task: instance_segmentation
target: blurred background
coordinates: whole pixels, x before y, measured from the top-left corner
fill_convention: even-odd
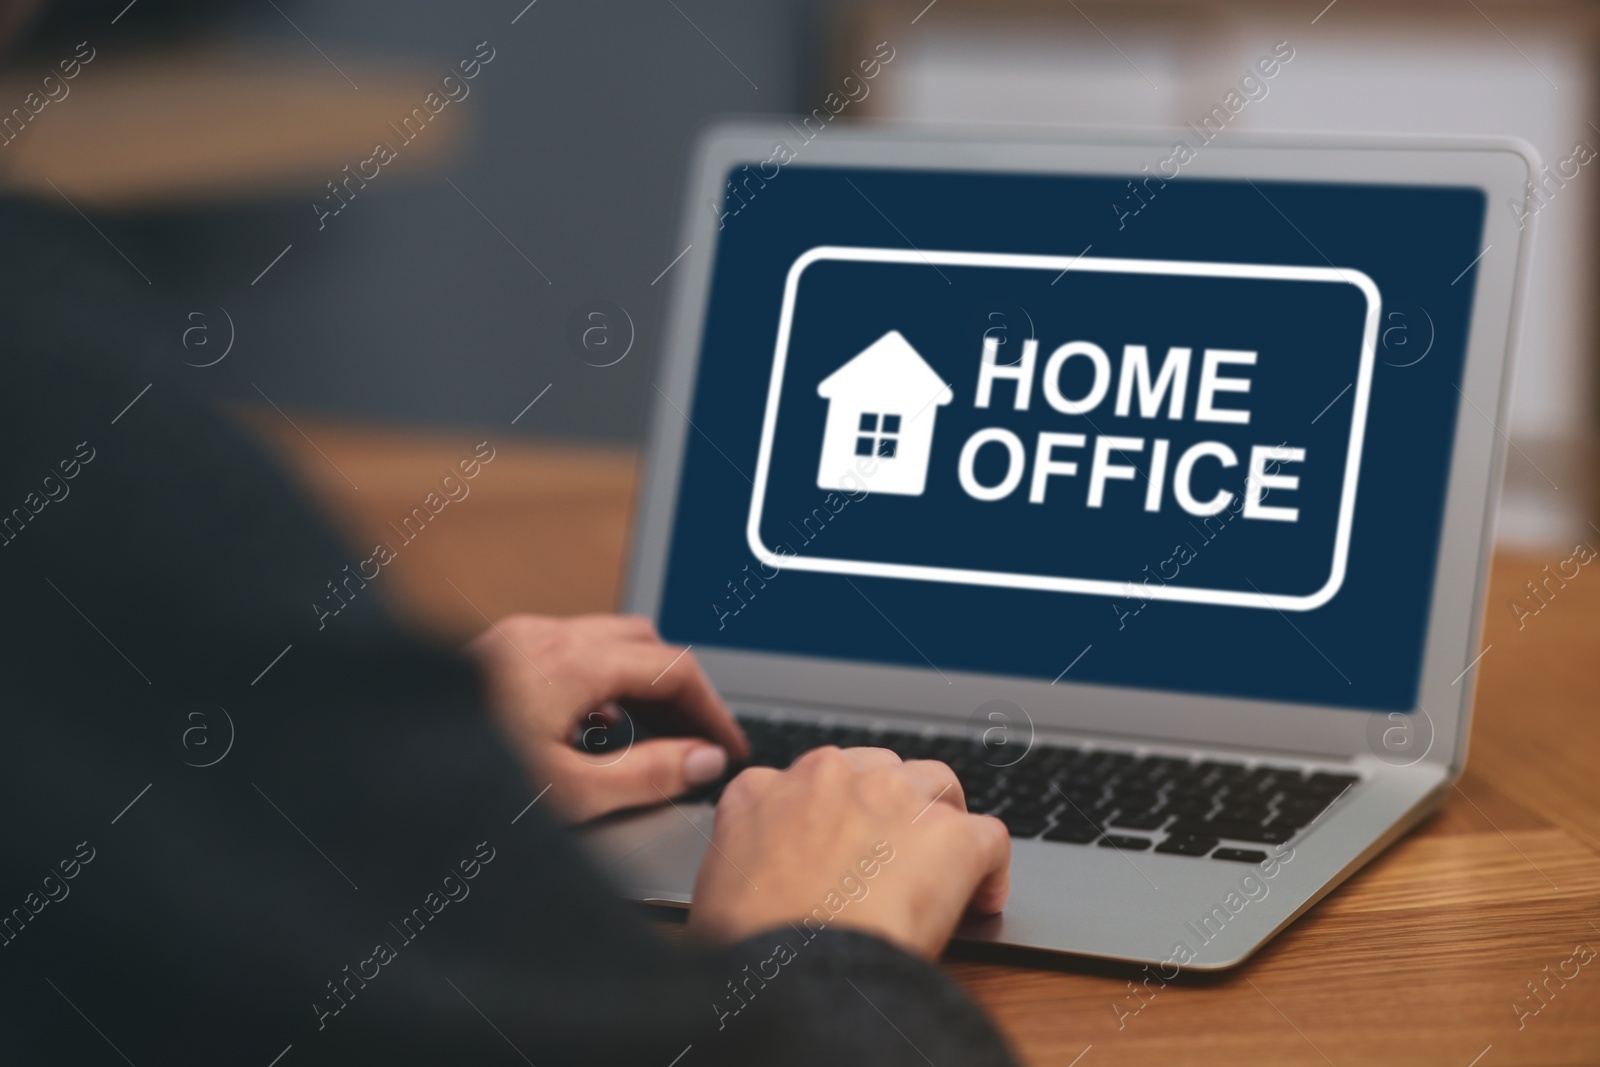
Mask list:
[[[456,3],[114,0],[54,5],[42,16],[28,2],[4,4],[4,26],[15,41],[0,80],[0,184],[95,227],[150,292],[154,343],[194,369],[194,381],[296,447],[337,448],[365,431],[391,455],[432,434],[566,447],[574,463],[528,469],[573,482],[569,521],[581,522],[583,485],[628,483],[650,402],[671,270],[687,252],[679,242],[683,173],[693,132],[717,115],[812,113],[851,65],[887,41],[896,57],[839,122],[882,118],[1116,125],[1183,124],[1211,110],[1250,64],[1286,40],[1295,57],[1233,124],[1241,128],[1515,135],[1535,145],[1551,168],[1598,145],[1596,5],[1576,2],[1296,0],[1292,2],[944,0],[609,0],[460,0]],[[1574,164],[1547,183],[1508,433],[1513,443],[1500,538],[1513,547],[1567,546],[1593,531],[1596,394],[1594,167]],[[92,52],[62,99],[16,111],[63,59]],[[377,140],[398,144],[395,160],[370,164]],[[554,607],[593,606],[589,593]]]

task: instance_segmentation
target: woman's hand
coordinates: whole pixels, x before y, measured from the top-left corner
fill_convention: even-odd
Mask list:
[[[551,782],[549,799],[570,819],[580,821],[625,808],[658,803],[721,777],[729,761],[749,754],[742,732],[695,659],[685,650],[663,644],[649,621],[640,617],[599,615],[570,618],[518,615],[499,620],[465,648],[481,669],[495,718],[529,768]],[[633,716],[639,713],[672,719],[682,730],[702,736],[660,738],[634,743]],[[610,743],[606,752],[579,752],[572,744],[579,730]]]
[[[937,761],[903,761],[887,749],[821,747],[803,755],[786,771],[758,767],[745,770],[728,785],[717,809],[712,845],[701,864],[693,894],[689,931],[713,942],[730,943],[792,923],[810,932],[836,924],[876,934],[927,960],[938,957],[964,913],[991,914],[1000,911],[1009,891],[1010,836],[1000,819],[967,813],[962,789],[951,768]]]

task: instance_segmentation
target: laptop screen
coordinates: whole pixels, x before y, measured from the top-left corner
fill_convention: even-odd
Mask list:
[[[717,249],[692,400],[680,413],[689,423],[658,619],[667,640],[711,648],[1382,711],[1411,711],[1417,697],[1486,201],[1480,189],[1174,178],[1162,166],[1119,177],[832,168],[762,159],[733,169],[718,216]]]

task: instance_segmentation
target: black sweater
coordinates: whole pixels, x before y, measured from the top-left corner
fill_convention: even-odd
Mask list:
[[[376,595],[360,598],[322,627],[312,606],[353,559],[253,442],[189,391],[193,377],[147,327],[149,291],[80,217],[64,211],[0,202],[0,305],[6,309],[0,375],[0,602],[5,605],[0,758],[0,1063],[383,1063],[918,1064],[1011,1063],[1009,1052],[982,1015],[937,971],[870,936],[827,930],[810,941],[786,927],[721,952],[669,944],[600,880],[565,829],[528,804],[542,786],[516,763],[486,720],[472,669],[448,651],[426,646],[387,618]]]

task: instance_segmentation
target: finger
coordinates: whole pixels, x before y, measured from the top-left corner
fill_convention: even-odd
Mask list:
[[[776,786],[785,773],[771,767],[754,766],[744,768],[730,780],[717,804],[716,815],[718,828],[723,826],[729,817],[740,818],[754,811],[762,798]]]
[[[986,815],[967,815],[966,819],[974,842],[973,854],[976,860],[979,876],[968,906],[969,911],[978,915],[992,915],[1001,911],[1008,897],[1011,850],[1011,840],[1008,830],[1000,819]]]
[[[831,758],[842,759],[846,767],[857,772],[875,768],[900,766],[901,758],[889,749],[870,747],[858,747],[843,749],[833,745],[821,745],[808,750],[791,762],[791,768],[804,768]]]
[[[719,811],[725,809],[729,798],[742,799],[762,796],[774,786],[782,777],[784,772],[772,767],[762,766],[751,766],[743,769],[731,779],[724,793],[723,801],[719,803]]]
[[[842,753],[854,768],[860,770],[884,766],[898,766],[902,764],[901,756],[886,748],[862,746],[842,749]]]
[[[624,640],[659,642],[660,638],[652,621],[641,615],[591,614],[571,618],[568,622],[592,634]]]
[[[929,803],[941,801],[964,813],[967,809],[963,788],[953,770],[945,763],[933,760],[913,760],[904,762],[904,772],[929,799]]]
[[[697,738],[659,738],[636,744],[619,755],[574,754],[578,759],[570,775],[586,802],[584,806],[588,817],[628,808],[661,803],[719,779],[728,767],[728,754],[724,749]]]
[[[685,718],[689,724],[701,730],[736,758],[743,758],[749,755],[748,743],[733,716],[690,651],[662,644],[636,642],[607,644],[596,650],[594,676],[601,691],[592,694],[595,701],[626,697],[671,703]]]

